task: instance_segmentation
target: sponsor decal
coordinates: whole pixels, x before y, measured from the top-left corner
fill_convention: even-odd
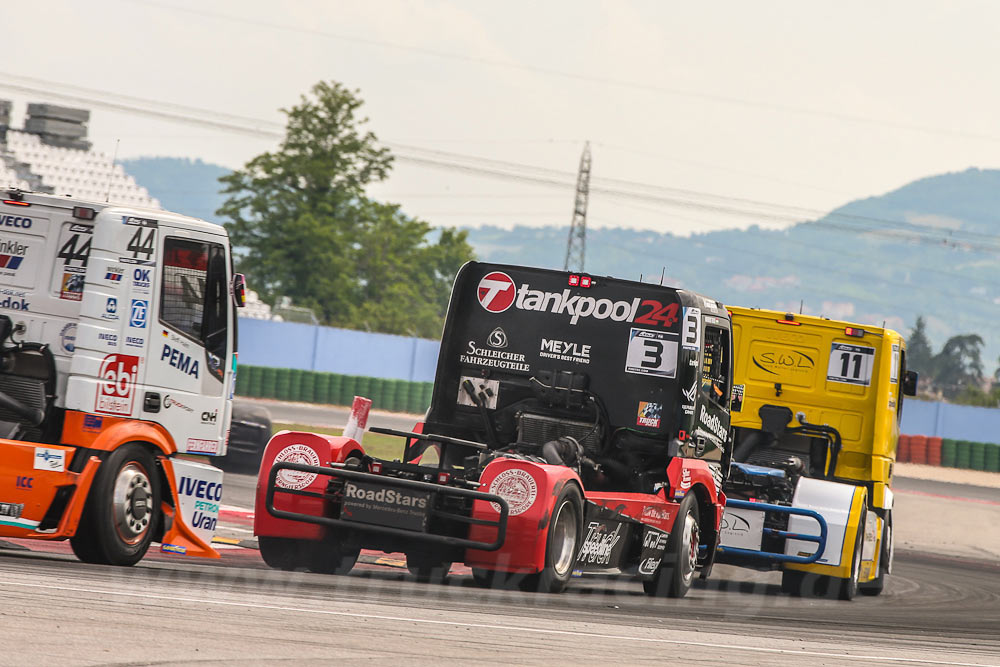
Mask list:
[[[672,378],[676,377],[677,363],[677,352],[678,348],[676,334],[660,331],[632,328],[630,332],[625,367],[625,372],[630,373]]]
[[[513,303],[516,295],[516,291],[514,283],[510,276],[502,272],[492,272],[483,277],[480,281],[477,290],[477,297],[482,307],[490,312],[499,313],[506,311]]]
[[[890,372],[890,382],[894,384],[898,383],[898,378],[900,362],[900,344],[892,344],[891,349],[892,353]]]
[[[475,341],[470,340],[467,344],[466,353],[460,355],[460,362],[464,364],[471,364],[521,372],[530,372],[531,368],[523,354],[494,349],[478,347]]]
[[[109,354],[102,360],[98,375],[99,377],[95,408],[95,412],[116,415],[130,415],[132,411],[132,406],[138,374],[139,364],[139,357],[131,355],[115,354]]]
[[[136,226],[141,227],[154,228],[158,226],[158,220],[132,216],[123,216],[122,221],[124,225]]]
[[[140,337],[130,336],[125,336],[125,345],[129,347],[135,347],[139,348],[143,347],[145,342],[144,338]]]
[[[17,311],[30,311],[30,303],[26,299],[19,297],[12,296],[7,297],[6,299],[0,300],[0,308],[5,308]]]
[[[34,447],[34,455],[33,468],[39,470],[58,472],[62,472],[65,470],[66,456],[66,451],[61,449],[53,449],[41,447]]]
[[[164,409],[169,409],[170,407],[175,406],[187,412],[193,412],[193,409],[179,401],[171,395],[166,395],[163,401]]]
[[[166,553],[171,553],[183,555],[186,554],[186,548],[185,546],[169,544],[161,544],[161,552]]]
[[[727,507],[720,522],[720,527],[719,531],[721,544],[725,546],[757,550],[761,548],[764,529],[764,512],[752,510],[738,509]]]
[[[33,485],[34,477],[20,476],[20,475],[16,477],[16,488],[21,489],[32,489]]]
[[[70,323],[63,326],[60,333],[60,345],[65,352],[72,354],[75,350],[75,344],[77,328],[77,323]]]
[[[517,516],[528,510],[535,502],[537,495],[537,485],[533,477],[528,471],[518,468],[510,468],[499,473],[490,484],[489,493],[499,496],[508,502],[509,510],[509,516]],[[490,503],[495,511],[500,512],[500,505],[496,503]]]
[[[682,491],[689,490],[693,483],[690,469],[686,468],[682,468],[681,475],[681,480],[678,488]]]
[[[0,516],[10,517],[16,519],[20,518],[23,512],[24,507],[24,503],[18,503],[0,502]]]
[[[736,412],[741,412],[745,391],[745,384],[740,384],[738,385],[733,385],[731,397],[731,411]]]
[[[104,343],[108,346],[113,347],[117,346],[118,338],[118,334],[103,332],[98,333],[98,340]]]
[[[192,438],[188,438],[186,452],[191,453],[218,454],[220,448],[220,444],[218,440]]]
[[[682,405],[683,414],[688,415],[692,415],[695,408],[695,401],[698,383],[697,377],[695,377],[690,388],[681,391],[686,403]]]
[[[608,532],[606,524],[597,521],[588,523],[587,534],[578,557],[578,563],[585,563],[589,565],[610,565],[613,551],[620,540],[622,524],[618,523],[613,531]]]
[[[118,302],[116,297],[108,297],[106,302],[105,309],[101,316],[103,319],[110,320],[118,320],[117,310],[118,312]]]
[[[668,537],[667,533],[657,530],[647,528],[643,537],[643,549],[649,549],[662,550],[666,548]]]
[[[670,516],[670,513],[667,509],[655,506],[644,506],[641,515],[642,519],[662,520],[663,521],[669,520]]]
[[[30,229],[34,222],[32,218],[23,216],[9,215],[0,215],[0,227],[8,227],[20,229]]]
[[[286,447],[279,452],[274,459],[274,463],[290,462],[316,466],[320,465],[319,455],[309,446],[302,444],[294,444]],[[276,479],[276,487],[294,490],[301,490],[310,485],[317,477],[316,473],[311,473],[285,469],[278,472]]]
[[[91,432],[99,432],[102,430],[103,422],[103,417],[91,414],[85,414],[83,422],[83,430]]]
[[[573,342],[569,342],[556,339],[550,339],[542,338],[541,343],[539,356],[564,361],[568,361],[583,364],[589,364],[591,359],[590,355],[591,349],[591,345],[585,345]]]
[[[469,376],[461,376],[459,382],[457,404],[475,407],[477,407],[464,387],[467,380],[472,383],[474,393],[484,402],[487,409],[496,409],[499,391],[499,380],[487,380],[479,377]]]
[[[161,361],[166,360],[169,365],[190,376],[198,378],[200,369],[199,361],[191,356],[164,343],[161,355]]]
[[[67,271],[63,273],[59,298],[65,300],[78,301],[82,300],[85,278],[82,273],[70,272]]]
[[[222,484],[184,476],[181,476],[178,486],[178,493],[182,495],[219,502],[222,500]]]
[[[662,404],[653,402],[640,401],[638,404],[638,409],[636,425],[653,428],[660,428],[662,412]]]
[[[496,327],[489,335],[486,342],[492,347],[501,349],[507,347],[508,343],[508,339],[505,331],[500,327]]]
[[[115,284],[119,284],[123,277],[124,273],[124,269],[119,267],[109,267],[105,275],[105,280]]]
[[[5,239],[0,241],[0,269],[8,269],[1,274],[4,275],[12,275],[21,265],[27,254],[28,246],[14,239]]]
[[[641,575],[654,575],[659,567],[662,558],[648,557],[641,561],[637,572]]]
[[[132,299],[131,304],[129,322],[129,326],[135,328],[146,328],[148,308],[148,300]]]
[[[212,411],[205,411],[201,413],[201,423],[206,424],[216,424],[218,415],[218,409]]]
[[[568,315],[570,324],[576,325],[580,318],[609,319],[618,322],[631,322],[669,328],[677,322],[679,307],[677,303],[664,304],[656,300],[637,297],[629,301],[614,301],[573,293],[569,288],[559,292],[547,292],[533,289],[525,282],[518,289],[509,274],[501,272],[491,272],[480,280],[477,290],[477,297],[482,307],[489,312],[498,313],[504,312],[513,305],[520,310],[546,312],[558,315]]]
[[[348,481],[345,485],[344,493],[346,497],[358,500],[372,501],[388,505],[398,505],[404,507],[414,507],[422,509],[427,508],[427,497],[423,495],[414,495],[405,491],[388,488],[383,488],[376,490],[372,488],[363,488],[352,482]]]
[[[716,414],[710,414],[703,404],[699,413],[699,423],[703,426],[712,434],[722,441],[726,439],[728,435],[728,428],[722,422],[721,418]]]
[[[807,355],[796,350],[786,350],[775,350],[755,351],[751,360],[756,367],[771,375],[775,375],[791,373],[797,375],[810,373],[815,366],[815,361]]]
[[[132,278],[132,286],[138,291],[147,292],[151,286],[151,275],[152,269],[137,267],[133,269]]]

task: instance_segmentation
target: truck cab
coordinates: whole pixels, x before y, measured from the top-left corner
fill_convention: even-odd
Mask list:
[[[648,595],[684,596],[698,567],[707,575],[715,554],[722,511],[720,486],[728,468],[732,366],[731,318],[722,303],[688,291],[659,285],[529,267],[469,262],[456,276],[442,338],[430,408],[424,421],[411,432],[370,429],[403,438],[398,458],[373,458],[352,438],[293,432],[276,433],[265,450],[258,481],[254,529],[265,561],[275,567],[331,572],[349,572],[361,548],[406,553],[408,566],[419,579],[446,572],[453,562],[466,562],[481,586],[519,580],[523,588],[553,592],[564,589],[575,571],[636,574]],[[431,447],[439,456],[424,457]]]
[[[8,190],[0,203],[0,359],[0,489],[9,503],[8,516],[0,518],[0,535],[70,540],[83,560],[126,564],[138,560],[155,537],[171,553],[218,556],[210,545],[218,514],[222,475],[215,467],[177,455],[225,455],[236,368],[236,308],[241,305],[242,277],[233,274],[229,241],[223,227],[173,213]],[[33,475],[30,492],[11,483]],[[127,493],[127,503],[101,496]],[[51,463],[39,469],[38,455]]]
[[[857,592],[879,594],[892,561],[892,478],[904,396],[916,394],[916,374],[907,370],[905,342],[897,332],[886,328],[768,310],[731,307],[736,355],[735,386],[732,394],[733,440],[733,470],[725,488],[728,500],[720,561],[783,569],[783,587],[790,593],[836,594],[849,600]],[[775,508],[764,511],[756,509],[770,504]],[[812,535],[807,541],[793,535]]]

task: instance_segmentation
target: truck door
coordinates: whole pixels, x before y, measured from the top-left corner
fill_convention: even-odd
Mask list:
[[[147,398],[143,409],[156,411],[145,417],[163,424],[174,435],[178,451],[214,455],[224,453],[228,409],[233,369],[229,360],[233,350],[231,318],[235,316],[229,291],[230,265],[224,237],[205,235],[199,238],[189,230],[175,230],[161,224],[161,258],[152,312],[144,313],[133,310],[130,323],[148,326],[149,352],[145,372]]]
[[[732,341],[728,322],[718,317],[705,315],[701,318],[701,369],[694,421],[695,427],[693,432],[697,456],[718,460],[728,446],[730,423],[730,402],[732,386]]]

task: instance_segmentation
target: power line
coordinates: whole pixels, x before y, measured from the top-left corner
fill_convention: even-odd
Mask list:
[[[447,52],[404,44],[370,39],[347,34],[257,20],[242,16],[220,13],[146,0],[139,3],[175,12],[181,12],[270,29],[311,35],[323,38],[419,54],[441,59],[460,61],[581,81],[657,93],[671,96],[760,109],[898,129],[928,134],[981,141],[1000,141],[998,136],[953,129],[925,126],[822,109],[815,109],[740,98],[724,95],[662,86],[649,83],[589,75],[543,67]]]

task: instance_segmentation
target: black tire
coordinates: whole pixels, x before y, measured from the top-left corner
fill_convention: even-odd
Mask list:
[[[782,570],[781,592],[792,596],[799,597],[803,595],[804,582],[806,573],[804,572],[792,570]]]
[[[112,452],[98,469],[87,499],[76,534],[70,540],[73,551],[82,562],[127,566],[134,565],[145,555],[152,540],[153,532],[160,519],[160,477],[152,453],[141,444],[131,443],[122,446]]]
[[[863,506],[860,514],[858,527],[856,533],[851,572],[848,578],[839,580],[838,598],[847,601],[853,600],[859,590],[859,585],[858,581],[860,570],[863,546],[863,538],[865,529],[867,514],[867,509]]]
[[[584,514],[582,494],[577,486],[567,483],[557,497],[553,505],[546,539],[545,562],[541,572],[523,578],[518,584],[522,590],[546,593],[558,593],[564,591],[571,579],[582,543]]]
[[[698,502],[694,493],[688,493],[681,502],[673,529],[670,533],[662,562],[653,578],[642,582],[647,595],[658,597],[682,598],[686,595],[692,584],[697,563],[698,549],[700,539]]]
[[[329,539],[314,540],[259,536],[258,540],[259,550],[262,558],[269,567],[289,571],[309,571],[320,574],[336,574],[341,575],[349,573],[357,561],[361,547],[347,545],[341,542],[336,543]]]
[[[507,573],[491,570],[476,568],[472,568],[472,576],[476,585],[483,588],[501,588],[504,586]]]
[[[444,581],[447,576],[452,564],[452,561],[440,560],[426,554],[414,553],[412,554],[407,554],[407,568],[411,574],[420,582],[425,583],[440,583]]]

